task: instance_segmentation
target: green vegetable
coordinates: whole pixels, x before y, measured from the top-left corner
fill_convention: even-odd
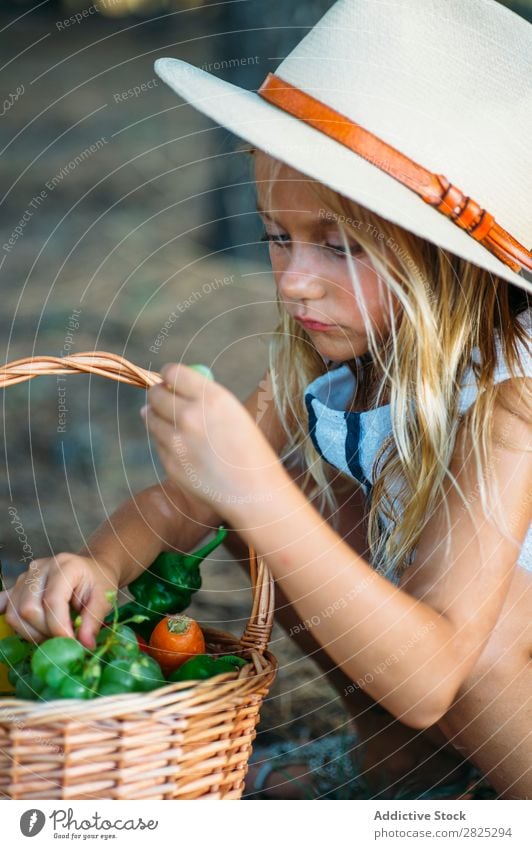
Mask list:
[[[118,692],[134,692],[137,688],[137,680],[130,672],[131,662],[126,659],[114,659],[103,668],[99,690],[100,695],[109,685],[116,687]]]
[[[17,688],[22,690],[22,682],[31,675],[30,657],[26,657],[18,663],[10,668],[8,672],[8,677],[9,681],[14,688],[16,694]]]
[[[155,659],[145,654],[141,654],[131,665],[129,670],[137,682],[137,689],[141,691],[148,691],[162,686],[167,683],[160,666]]]
[[[89,654],[83,665],[80,677],[86,687],[95,695],[102,675],[102,665],[98,653],[94,654]]]
[[[46,702],[58,699],[60,696],[58,690],[54,687],[46,685],[39,694],[39,700]]]
[[[15,694],[16,698],[32,700],[38,699],[40,693],[44,687],[43,682],[31,673],[30,674],[18,677],[15,688]]]
[[[7,675],[8,681],[12,688],[16,687],[15,686],[19,676],[15,668],[16,667],[11,667],[8,671]]]
[[[58,691],[58,697],[64,698],[87,699],[92,698],[95,694],[93,689],[78,675],[70,675],[63,678]]]
[[[135,600],[118,609],[116,602],[116,593],[111,594],[113,607],[108,626],[101,629],[92,652],[73,637],[53,637],[38,645],[11,634],[0,640],[0,661],[8,666],[7,678],[14,688],[16,697],[29,700],[84,699],[130,692],[146,692],[165,685],[166,680],[159,665],[154,658],[140,650],[135,630],[144,631],[148,639],[156,623],[168,613],[178,613],[189,605],[192,595],[201,587],[200,562],[223,541],[228,531],[221,525],[214,539],[194,552],[187,554],[165,552],[156,559],[150,568],[131,584],[130,588]],[[192,658],[172,674],[169,681],[201,679],[238,669],[247,662],[235,656],[213,657],[205,655]],[[127,623],[136,626],[134,631]]]
[[[8,679],[10,684],[15,687],[18,680],[21,675],[25,675],[32,671],[23,662],[14,666],[10,667],[8,671]]]
[[[9,667],[13,667],[30,655],[35,647],[33,643],[24,640],[18,635],[4,637],[0,642],[0,662],[5,664]]]
[[[132,621],[137,624],[146,617],[137,614],[132,619],[120,623],[115,592],[108,596],[114,605],[112,622],[109,627],[102,628],[96,640],[96,648],[92,651],[86,648],[76,639],[68,637],[52,637],[38,646],[17,636],[9,636],[0,641],[0,657],[9,667],[7,676],[14,689],[16,698],[46,701],[60,699],[91,699],[97,696],[131,692],[144,692],[167,684],[157,661],[140,651],[137,635],[125,622]]]
[[[129,584],[128,588],[134,599],[119,608],[119,622],[139,616],[144,616],[146,620],[135,624],[135,629],[147,642],[157,623],[169,613],[179,613],[190,605],[192,596],[201,586],[201,578],[199,566],[203,559],[224,541],[228,531],[224,526],[220,526],[215,538],[193,553],[162,552],[149,567]],[[105,621],[110,622],[113,614],[109,614]]]
[[[0,690],[7,695],[13,690],[8,678],[8,666],[0,658]],[[14,631],[8,623],[4,614],[0,614],[0,639],[15,635]],[[0,561],[0,592],[4,589],[2,574],[1,563]]]
[[[229,655],[216,657],[205,655],[198,655],[188,660],[170,674],[169,680],[174,682],[206,679],[224,673],[236,671],[248,662],[234,655]]]
[[[108,628],[102,628],[98,635],[96,642],[97,647],[103,645],[107,640],[109,643],[106,654],[110,659],[121,657],[136,657],[139,653],[140,649],[135,632],[129,626],[122,624],[118,624],[114,630],[111,640]]]
[[[154,659],[144,654],[132,659],[122,658],[115,659],[106,665],[102,673],[101,682],[99,690],[100,695],[109,694],[113,692],[139,692],[148,691],[164,685],[166,681],[159,665]]]
[[[31,660],[31,668],[33,673],[44,681],[49,687],[58,688],[65,677],[79,669],[86,655],[86,648],[74,638],[68,637],[53,637],[43,642],[35,651]]]
[[[223,662],[224,665],[230,666],[239,669],[247,664],[249,662],[244,659],[238,656],[232,655],[224,655],[217,658],[218,662]]]
[[[127,692],[121,684],[117,682],[113,683],[103,684],[99,687],[98,694],[100,696],[120,695]]]

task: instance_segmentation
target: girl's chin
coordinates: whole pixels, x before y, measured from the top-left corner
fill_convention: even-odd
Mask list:
[[[336,363],[342,363],[353,359],[356,357],[360,357],[369,350],[363,346],[354,346],[350,348],[346,347],[344,349],[329,347],[315,343],[314,347],[322,357]]]

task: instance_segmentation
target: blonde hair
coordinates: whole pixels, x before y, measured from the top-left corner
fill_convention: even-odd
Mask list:
[[[399,321],[393,314],[388,337],[377,339],[367,318],[369,353],[348,363],[359,377],[356,402],[372,399],[376,407],[389,397],[392,433],[380,448],[373,467],[371,497],[367,512],[369,552],[373,567],[396,581],[410,562],[424,527],[449,485],[457,490],[467,510],[471,505],[449,470],[460,422],[466,422],[464,435],[470,438],[478,481],[476,489],[485,513],[493,515],[492,504],[499,504],[496,494],[487,485],[492,440],[508,445],[505,434],[493,434],[493,411],[498,391],[493,377],[497,362],[496,333],[513,380],[525,376],[519,357],[518,345],[529,345],[528,334],[516,316],[529,305],[526,292],[391,222],[331,189],[302,176],[330,215],[337,221],[347,250],[350,235],[366,253],[361,261],[371,262],[386,291],[394,295],[401,307]],[[304,465],[302,487],[335,527],[338,503],[330,483],[339,476],[352,486],[352,479],[325,463],[310,440],[304,398],[305,387],[326,370],[326,364],[312,345],[304,329],[280,306],[280,318],[270,345],[270,368],[276,407],[288,439],[281,458],[288,466],[296,457]],[[460,383],[468,366],[473,368],[478,384],[478,395],[464,417],[459,414]],[[518,383],[520,415],[525,408],[527,421],[532,420],[531,386]],[[352,256],[346,251],[356,296],[358,279]],[[270,189],[283,162],[273,162],[268,182]],[[245,152],[254,153],[256,149],[244,146]],[[363,299],[358,299],[364,314]],[[478,363],[473,351],[478,348]]]

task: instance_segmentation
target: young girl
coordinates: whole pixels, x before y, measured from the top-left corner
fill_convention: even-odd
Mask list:
[[[354,74],[352,57],[364,53],[368,31],[379,45],[390,24],[381,4],[340,0],[279,67],[280,88],[273,83],[262,96],[238,91],[248,105],[245,136],[252,146],[258,205],[268,240],[280,314],[266,377],[274,402],[263,409],[264,382],[242,405],[232,393],[182,364],[166,364],[142,411],[168,477],[120,507],[95,533],[82,551],[34,561],[31,592],[23,576],[0,601],[12,626],[31,639],[72,634],[68,603],[83,613],[78,639],[90,646],[108,608],[105,590],[126,585],[163,550],[190,550],[222,520],[232,528],[231,547],[250,543],[267,561],[277,585],[281,623],[330,676],[354,720],[354,733],[345,737],[346,755],[330,741],[284,754],[251,774],[249,787],[270,797],[310,792],[321,798],[334,792],[341,764],[353,799],[364,785],[372,798],[455,798],[468,790],[473,797],[528,798],[532,795],[530,716],[532,635],[531,424],[530,285],[516,271],[531,258],[520,242],[462,199],[453,210],[418,196],[410,168],[423,169],[423,141],[410,142],[415,113],[390,97],[390,138],[404,137],[401,152],[364,133],[364,107],[368,125],[375,131],[371,104],[384,89],[374,66],[364,80],[362,112],[356,97],[363,61]],[[434,1],[450,67],[475,53],[487,26],[510,48],[525,24],[490,0],[472,0],[471,5]],[[439,86],[438,58],[424,51],[423,27],[429,26],[418,8],[414,46],[411,26],[404,25],[402,40],[387,42],[386,67],[394,68],[387,84],[401,78],[415,105],[415,81],[433,82],[430,115],[443,114],[457,92]],[[215,93],[235,89],[203,72],[185,74],[162,60],[158,73],[233,131],[243,115]],[[453,150],[453,187],[472,165],[464,151],[482,138],[481,110],[472,118],[466,110],[467,134]],[[267,131],[262,110],[281,115],[285,134]],[[500,110],[507,106],[508,79],[514,65],[500,68]],[[522,201],[515,183],[497,195],[495,173],[492,199]],[[339,76],[324,90],[315,85],[325,72]],[[320,95],[295,114],[307,90]],[[477,4],[492,17],[467,19]],[[336,187],[347,164],[354,170],[345,177],[346,193]],[[336,63],[326,63],[332,31]],[[442,148],[439,174],[447,173],[446,149]],[[277,92],[289,92],[289,99],[265,102]],[[443,193],[458,198],[455,188],[440,184]],[[330,118],[331,101],[345,118]],[[479,103],[473,82],[469,110]],[[306,163],[305,171],[293,167],[294,155]],[[429,139],[425,152],[428,163],[435,155]]]

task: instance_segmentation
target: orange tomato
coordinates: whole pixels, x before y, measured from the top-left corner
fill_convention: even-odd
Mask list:
[[[158,662],[165,673],[175,670],[187,660],[198,654],[204,654],[206,650],[205,639],[200,627],[196,621],[185,615],[178,614],[166,617],[159,622],[151,634],[149,645],[151,656]]]

